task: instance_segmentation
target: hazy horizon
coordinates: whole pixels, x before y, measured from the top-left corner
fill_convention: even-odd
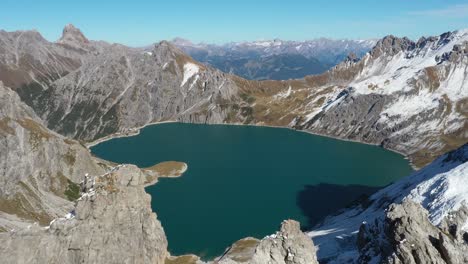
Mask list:
[[[468,26],[464,28],[460,28],[450,29],[429,35],[423,35],[415,37],[404,36],[400,35],[389,34],[385,34],[380,37],[372,38],[338,38],[319,36],[313,38],[305,39],[283,39],[279,38],[263,39],[256,39],[233,41],[217,42],[203,41],[194,41],[190,39],[178,36],[176,36],[171,39],[159,39],[145,44],[137,45],[133,45],[125,43],[107,40],[108,39],[100,39],[90,38],[88,34],[80,27],[73,23],[66,23],[59,32],[60,33],[58,37],[54,39],[51,39],[44,35],[45,34],[36,28],[26,28],[7,30],[1,27],[0,30],[4,30],[8,32],[21,31],[36,31],[42,35],[47,41],[54,42],[60,39],[63,29],[65,26],[70,24],[79,29],[89,40],[96,41],[102,41],[114,44],[119,44],[128,46],[136,48],[142,48],[164,41],[174,42],[177,39],[190,42],[195,45],[200,44],[213,45],[220,46],[235,43],[252,42],[273,41],[277,40],[289,42],[297,42],[314,41],[322,39],[336,41],[346,40],[353,41],[367,41],[372,40],[376,41],[384,37],[389,35],[393,35],[401,38],[406,37],[416,42],[421,37],[433,36],[437,36],[442,34],[446,32],[451,32],[455,31],[468,29]]]
[[[362,1],[355,3],[350,1],[326,0],[315,1],[293,0],[286,6],[280,1],[272,1],[260,0],[253,3],[245,0],[233,2],[222,2],[211,0],[197,1],[157,2],[145,0],[136,0],[130,3],[85,0],[75,3],[65,3],[55,0],[46,1],[8,0],[1,4],[4,17],[0,22],[0,28],[8,31],[37,29],[48,41],[55,41],[60,37],[63,27],[70,22],[82,30],[89,39],[119,43],[135,47],[140,47],[164,40],[171,40],[177,37],[187,39],[195,43],[224,44],[222,43],[278,39],[300,41],[322,38],[339,39],[377,39],[387,35],[404,36],[414,39],[424,36],[435,35],[468,27],[468,4],[461,0],[437,1],[414,0],[410,2],[402,0],[388,2]]]

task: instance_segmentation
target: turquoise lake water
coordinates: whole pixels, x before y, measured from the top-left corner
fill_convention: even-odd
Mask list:
[[[90,148],[94,155],[118,163],[131,163],[145,168],[159,162],[171,160],[182,161],[188,164],[188,171],[181,178],[163,178],[155,185],[145,188],[152,197],[152,207],[164,227],[169,243],[169,251],[174,255],[193,253],[208,259],[223,253],[224,249],[237,240],[247,236],[261,238],[275,232],[283,219],[294,219],[300,221],[303,229],[311,228],[327,215],[360,200],[384,186],[402,177],[410,174],[412,170],[407,160],[399,154],[374,146],[337,140],[286,129],[248,126],[210,125],[167,123],[145,127],[138,136],[112,139]]]

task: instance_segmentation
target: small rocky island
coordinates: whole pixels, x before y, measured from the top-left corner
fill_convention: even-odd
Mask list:
[[[167,161],[159,163],[158,163],[150,167],[144,168],[143,169],[143,170],[151,175],[153,175],[156,177],[163,177],[174,178],[182,176],[186,171],[188,169],[188,165],[187,164],[183,162],[173,161]]]

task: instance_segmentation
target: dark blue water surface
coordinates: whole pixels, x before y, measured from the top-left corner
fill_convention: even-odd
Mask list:
[[[379,188],[409,174],[412,170],[407,160],[402,156],[375,146],[337,140],[287,129],[263,127],[168,123],[145,127],[138,136],[113,139],[92,147],[92,151],[96,156],[119,163],[132,163],[144,168],[169,159],[188,163],[188,171],[180,178],[162,179],[155,185],[146,189],[152,196],[152,207],[162,223],[169,241],[169,249],[173,255],[193,253],[209,258],[219,255],[234,241],[247,236],[261,238],[276,231],[282,220],[290,218],[300,221],[303,228],[309,228],[328,215],[374,192]]]

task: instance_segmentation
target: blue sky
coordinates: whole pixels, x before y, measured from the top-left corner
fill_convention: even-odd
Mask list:
[[[141,46],[165,39],[172,39],[176,37],[183,37],[197,42],[201,41],[219,43],[234,41],[254,40],[279,38],[289,40],[302,40],[320,37],[361,39],[366,38],[376,38],[391,34],[399,36],[407,36],[414,39],[424,35],[435,35],[448,31],[468,27],[468,1],[436,0],[394,0],[390,1],[366,0],[359,1],[315,0],[234,0],[230,1],[216,0],[175,0],[153,1],[145,0],[119,1],[77,0],[73,1],[19,0],[2,0],[1,9],[0,29],[10,31],[22,29],[35,29],[41,32],[46,39],[53,40],[58,39],[65,24],[71,23],[80,28],[89,39],[122,43],[133,46]]]

